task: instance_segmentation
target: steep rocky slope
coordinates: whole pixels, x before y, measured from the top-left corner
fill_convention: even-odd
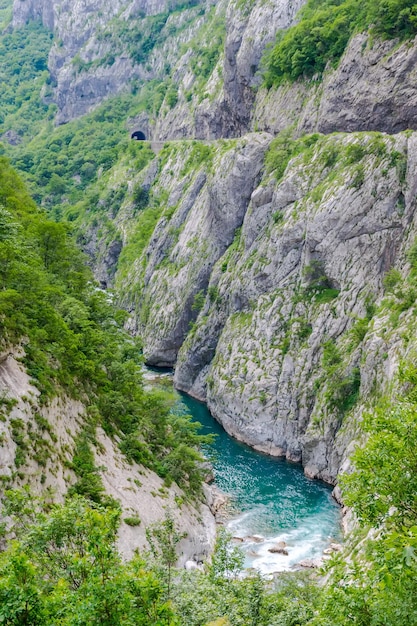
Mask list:
[[[253,88],[261,82],[256,73],[266,44],[272,42],[278,30],[290,25],[304,0],[283,0],[272,4],[260,2],[239,2],[235,0],[174,2],[159,0],[155,2],[124,0],[88,3],[57,0],[41,3],[31,0],[13,0],[13,26],[18,27],[33,19],[42,21],[55,35],[55,42],[50,52],[48,65],[53,89],[53,101],[58,105],[57,124],[64,123],[85,113],[108,97],[127,89],[136,91],[154,78],[166,83],[168,96],[161,111],[152,111],[136,121],[155,138],[238,136],[247,130],[255,94]]]
[[[308,81],[298,81],[292,85],[285,85],[275,89],[261,89],[257,94],[251,123],[258,128],[276,133],[292,125],[297,135],[318,131],[326,134],[338,131],[349,132],[371,130],[393,133],[417,127],[417,114],[415,82],[417,46],[415,40],[399,45],[397,41],[377,41],[366,34],[358,34],[352,39],[337,68],[327,70],[322,80],[316,77]]]
[[[167,47],[174,60],[178,54],[179,46],[188,41],[200,23],[197,3],[168,3],[164,0],[153,2],[125,0],[114,2],[97,1],[92,3],[59,1],[42,3],[23,0],[14,0],[13,26],[17,27],[32,19],[41,19],[45,25],[54,32],[55,42],[51,50],[48,64],[51,74],[54,101],[58,105],[57,123],[64,123],[85,113],[106,98],[127,88],[132,89],[132,80],[148,80],[158,77],[162,80],[166,73]],[[177,4],[181,9],[175,11]]]
[[[174,407],[178,399],[165,391],[148,389],[143,380],[140,347],[123,330],[124,313],[115,309],[107,296],[91,281],[92,277],[66,226],[48,220],[46,214],[35,205],[21,180],[4,157],[0,161],[0,254],[2,261],[0,300],[0,503],[3,506],[6,489],[27,487],[33,495],[42,495],[48,502],[61,501],[68,496],[82,496],[103,507],[113,507],[119,502],[122,515],[120,546],[126,557],[137,547],[144,548],[146,528],[153,522],[163,520],[167,511],[187,534],[182,544],[183,561],[190,557],[199,560],[210,552],[214,539],[215,521],[203,497],[204,468],[197,447],[202,441],[188,417]]]
[[[225,141],[218,144],[173,144],[161,154],[164,164],[152,187],[153,194],[166,198],[166,204],[162,208],[162,214],[144,254],[129,268],[119,287],[121,293],[125,293],[125,304],[129,306],[129,292],[134,294],[139,286],[141,298],[136,298],[140,308],[137,324],[144,336],[145,356],[149,364],[172,367],[192,321],[196,318],[203,294],[207,289],[213,266],[232,243],[236,230],[241,226],[246,208],[253,190],[259,179],[263,158],[270,136],[266,135],[249,135],[237,141]]]
[[[235,251],[222,258],[212,274],[208,297],[193,334],[182,348],[176,370],[176,381],[181,388],[206,397],[213,414],[235,435],[262,450],[302,462],[309,474],[334,481],[351,434],[347,433],[344,419],[361,392],[362,401],[374,391],[376,366],[390,370],[397,357],[382,343],[370,370],[370,361],[362,362],[367,350],[361,346],[362,335],[354,331],[362,323],[364,333],[373,315],[372,303],[383,294],[383,277],[410,244],[410,225],[414,220],[416,183],[413,159],[414,138],[365,136],[335,136],[328,140],[318,140],[317,145],[291,161],[281,182],[265,178],[253,194]],[[410,156],[407,181],[404,170],[407,152]],[[215,303],[209,296],[216,293]]]
[[[251,129],[276,133],[293,125],[296,133],[373,130],[393,133],[416,127],[415,88],[415,44],[381,41],[362,33],[353,37],[337,69],[328,68],[322,80],[317,76],[310,80],[267,90],[261,88],[260,63],[266,47],[279,31],[291,25],[304,0],[282,0],[276,3],[227,1],[175,3],[120,0],[116,2],[74,3],[59,1],[41,3],[30,0],[14,0],[13,27],[19,27],[29,20],[40,19],[56,36],[50,53],[48,66],[51,73],[52,98],[58,107],[56,122],[63,123],[82,115],[107,98],[124,90],[141,91],[151,81],[156,79],[165,85],[166,96],[162,108],[149,111],[130,123],[132,128],[138,124],[151,136],[156,139],[237,137]]]
[[[39,398],[39,393],[20,362],[22,354],[8,351],[0,354],[0,394],[2,410],[0,424],[0,473],[1,479],[0,500],[5,489],[29,487],[34,496],[42,495],[53,502],[62,502],[68,491],[77,481],[77,475],[74,471],[73,461],[77,435],[84,429],[87,421],[87,410],[83,404],[64,395],[55,398],[45,405]],[[178,526],[186,535],[179,546],[180,562],[181,567],[189,558],[200,562],[211,552],[215,538],[215,524],[214,517],[206,504],[190,504],[182,491],[175,485],[168,488],[157,474],[136,463],[129,463],[117,447],[117,443],[100,428],[96,431],[94,452],[95,460],[106,494],[121,504],[122,520],[137,518],[138,522],[134,526],[122,521],[119,533],[119,548],[124,557],[130,558],[136,549],[144,550],[148,547],[145,532],[149,525],[163,520],[168,510]]]
[[[152,192],[167,199],[147,245],[127,271],[121,255],[117,285],[126,306],[132,310],[132,328],[144,338],[145,359],[156,365],[176,365],[175,380],[178,387],[203,400],[230,433],[261,450],[303,462],[308,474],[334,482],[354,433],[356,419],[365,404],[387,385],[397,367],[401,352],[398,335],[385,340],[370,331],[382,324],[376,311],[384,294],[383,279],[392,266],[404,264],[405,252],[413,241],[416,179],[414,159],[415,134],[390,136],[374,132],[330,136],[313,135],[297,141],[273,138],[266,134],[249,134],[240,140],[208,144],[170,143],[161,154],[158,174],[153,162],[144,177],[152,175]],[[118,215],[126,229],[128,207]],[[266,149],[266,172],[261,173]]]

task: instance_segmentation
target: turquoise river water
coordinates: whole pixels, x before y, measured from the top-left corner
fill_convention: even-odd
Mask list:
[[[340,540],[340,509],[331,496],[331,488],[324,483],[306,478],[301,466],[259,453],[230,437],[211,415],[205,405],[183,394],[182,402],[193,417],[203,425],[202,433],[213,433],[217,435],[215,442],[204,451],[213,463],[216,486],[230,496],[234,512],[227,525],[233,536],[243,538],[257,535],[263,538],[256,541],[246,540],[241,544],[246,556],[246,567],[254,567],[265,573],[289,570],[302,560],[320,557],[331,540]],[[271,553],[267,550],[280,541],[286,541],[288,556]]]

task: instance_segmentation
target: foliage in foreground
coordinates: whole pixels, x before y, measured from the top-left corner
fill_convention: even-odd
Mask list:
[[[47,625],[78,626],[85,625],[116,626],[120,625],[153,626],[174,625],[173,612],[165,597],[163,585],[147,566],[139,555],[127,564],[122,563],[115,545],[116,534],[119,520],[119,511],[89,506],[85,500],[78,498],[69,501],[63,506],[54,506],[48,514],[38,510],[30,504],[29,493],[10,493],[9,505],[6,510],[17,516],[19,521],[15,527],[18,537],[0,557],[0,623],[8,625]]]
[[[220,534],[211,565],[198,572],[172,570],[173,552],[180,536],[169,517],[149,530],[153,554],[137,555],[127,564],[122,561],[115,545],[120,511],[90,504],[79,496],[69,500],[63,505],[41,506],[25,491],[9,492],[4,512],[10,515],[14,523],[13,529],[17,537],[0,556],[0,623],[9,626],[27,625],[102,626],[134,625],[139,626],[204,626],[214,620],[235,626],[268,626],[300,623],[304,616],[312,616],[316,593],[302,578],[285,581],[276,589],[269,588],[258,574],[242,579],[235,576],[240,572],[242,561],[239,551],[227,549],[227,537]],[[297,596],[296,604],[291,596],[295,591]]]
[[[414,0],[309,0],[300,12],[300,19],[298,23],[286,31],[279,33],[275,46],[270,50],[265,59],[265,82],[267,86],[278,85],[285,81],[294,81],[300,77],[310,77],[323,72],[328,62],[336,64],[342,55],[352,35],[357,32],[363,32],[370,29],[372,34],[387,39],[397,38],[404,39],[413,37],[417,32],[417,7]]]
[[[199,426],[184,415],[175,415],[171,410],[174,399],[166,393],[145,391],[142,383],[140,345],[123,331],[125,312],[115,310],[107,295],[96,288],[84,258],[75,245],[68,224],[49,221],[29,196],[22,182],[4,158],[0,158],[0,345],[3,350],[21,344],[25,354],[24,360],[29,373],[42,393],[41,400],[45,402],[62,391],[79,398],[87,405],[93,425],[100,424],[110,434],[119,435],[121,449],[128,458],[153,469],[169,483],[174,481],[194,495],[199,491],[202,482],[201,457],[196,447],[207,439],[198,435]]]
[[[372,528],[367,540],[353,552],[353,559],[348,568],[339,565],[336,569],[327,607],[334,620],[333,624],[345,624],[343,620],[352,610],[355,615],[355,623],[367,625],[402,626],[417,623],[417,482],[415,469],[417,460],[417,404],[408,397],[393,407],[382,405],[366,418],[364,426],[369,435],[369,439],[365,447],[357,450],[354,456],[355,472],[342,478],[346,503],[352,507],[362,527],[368,530]]]

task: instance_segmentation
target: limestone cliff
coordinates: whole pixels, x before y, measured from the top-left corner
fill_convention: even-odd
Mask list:
[[[398,45],[397,41],[375,41],[362,33],[352,39],[337,68],[326,70],[323,79],[316,78],[309,81],[301,81],[269,90],[259,89],[252,115],[252,125],[269,132],[277,133],[292,125],[297,135],[316,131],[328,134],[337,131],[350,132],[372,130],[393,133],[417,127],[417,96],[415,88],[417,46],[415,40]]]
[[[333,481],[337,475],[346,448],[352,437],[348,424],[360,395],[363,403],[379,383],[375,370],[383,370],[382,386],[386,385],[397,358],[397,342],[392,352],[385,342],[380,342],[371,369],[362,341],[372,323],[377,325],[373,308],[383,294],[383,279],[387,271],[402,258],[414,231],[415,190],[417,181],[413,167],[415,136],[377,137],[366,134],[358,136],[333,136],[291,160],[281,182],[266,176],[252,195],[236,250],[221,258],[213,273],[207,293],[216,293],[216,302],[208,296],[195,329],[180,351],[176,372],[178,387],[206,398],[213,413],[234,435],[263,451],[303,462],[308,474]]]
[[[414,235],[415,191],[417,183],[414,164],[415,134],[386,135],[377,133],[340,134],[327,137],[315,135],[296,141],[275,140],[263,133],[247,135],[240,140],[207,144],[170,143],[160,155],[159,171],[153,170],[153,191],[167,199],[147,247],[127,273],[119,276],[118,288],[124,295],[124,304],[132,310],[132,327],[143,336],[146,360],[157,365],[176,365],[175,382],[178,387],[206,401],[214,416],[236,437],[261,450],[303,463],[308,474],[334,482],[354,434],[359,414],[377,388],[385,388],[396,369],[401,351],[397,335],[387,341],[372,331],[383,323],[378,317],[378,306],[384,294],[383,278],[394,265],[401,267]],[[266,170],[261,168],[267,146]],[[204,155],[197,167],[196,154]]]
[[[53,99],[58,107],[56,122],[63,123],[82,115],[109,97],[126,90],[140,91],[150,80],[156,79],[167,86],[167,96],[160,110],[149,112],[138,120],[150,136],[160,139],[237,137],[250,130],[264,130],[275,133],[293,125],[295,133],[373,130],[393,133],[416,127],[415,66],[416,44],[408,42],[399,46],[396,41],[369,40],[365,33],[353,38],[337,68],[327,70],[324,76],[267,91],[261,88],[260,63],[267,44],[273,41],[277,33],[294,23],[298,11],[306,0],[281,0],[272,4],[261,1],[245,2],[234,0],[171,2],[164,0],[128,0],[83,2],[14,0],[13,26],[17,27],[32,19],[40,19],[56,36],[49,58]]]
[[[141,121],[154,138],[195,137],[199,138],[238,136],[247,131],[255,95],[254,88],[261,82],[257,72],[266,44],[272,42],[278,30],[288,27],[293,21],[298,10],[305,0],[281,0],[275,3],[197,0],[187,2],[160,0],[117,0],[113,2],[98,0],[91,2],[60,0],[41,2],[33,0],[14,0],[12,26],[18,27],[33,19],[42,21],[56,36],[49,57],[53,100],[58,106],[56,123],[61,124],[84,114],[109,97],[126,90],[138,90],[150,80],[168,81],[177,94],[166,106]]]
[[[199,24],[199,9],[193,1],[187,4],[158,0],[149,2],[145,0],[118,0],[114,2],[98,0],[92,2],[60,0],[40,3],[34,0],[14,0],[12,26],[17,27],[32,19],[39,19],[55,34],[55,42],[50,52],[48,65],[53,89],[53,99],[58,107],[56,122],[60,124],[80,116],[110,96],[114,96],[123,90],[134,88],[132,81],[148,80],[156,77],[163,78],[166,72],[167,55],[165,51],[168,47],[173,60],[177,57],[179,47],[188,41]],[[182,8],[175,11],[177,4]]]
[[[163,154],[164,164],[154,184],[153,194],[167,198],[161,217],[146,250],[129,269],[119,285],[120,292],[125,292],[124,305],[133,306],[136,299],[139,305],[139,315],[134,315],[144,341],[144,353],[148,363],[160,366],[174,366],[178,352],[201,305],[201,300],[207,289],[214,264],[225,252],[232,242],[237,230],[241,225],[252,192],[258,183],[264,154],[271,136],[254,133],[236,141],[225,141],[218,144],[173,144]],[[136,294],[133,303],[128,293]]]

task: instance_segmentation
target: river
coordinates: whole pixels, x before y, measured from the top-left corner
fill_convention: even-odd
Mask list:
[[[301,560],[319,558],[331,541],[341,541],[340,508],[331,496],[331,488],[324,483],[306,478],[301,466],[260,453],[232,438],[213,418],[205,405],[181,393],[183,403],[194,418],[203,425],[202,433],[216,433],[216,441],[203,452],[212,460],[216,486],[230,496],[235,513],[226,525],[234,537],[244,538],[259,534],[264,540],[251,541],[247,540],[240,544],[245,552],[246,567],[255,567],[265,574],[293,569]],[[285,542],[289,556],[268,552],[278,542]]]
[[[265,574],[293,569],[302,560],[320,558],[331,541],[341,541],[340,508],[331,496],[331,487],[320,481],[308,479],[304,474],[302,466],[260,453],[232,438],[211,415],[205,404],[181,393],[182,410],[190,414],[194,419],[202,424],[202,434],[212,433],[216,435],[214,443],[202,450],[213,464],[216,486],[230,497],[233,512],[226,525],[234,537],[247,538],[255,535],[263,538],[254,540],[247,539],[240,544],[245,553],[245,567],[258,569]],[[285,542],[288,555],[272,553],[268,550],[280,542]],[[155,370],[147,369],[147,378],[155,377]]]

